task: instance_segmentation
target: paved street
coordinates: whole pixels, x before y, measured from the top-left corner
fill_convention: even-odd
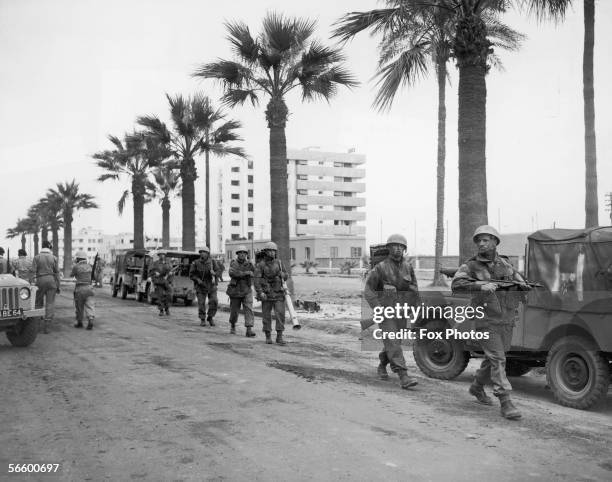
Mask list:
[[[243,326],[236,337],[228,334],[227,312],[218,314],[218,327],[199,328],[196,307],[174,306],[171,319],[158,317],[156,308],[135,301],[110,298],[107,289],[97,291],[98,319],[93,332],[74,329],[70,287],[60,294],[56,325],[27,349],[14,349],[3,336],[0,342],[0,376],[4,387],[0,395],[0,461],[6,478],[6,463],[60,462],[62,480],[499,480],[610,480],[612,476],[612,396],[594,412],[578,411],[555,405],[542,377],[528,376],[514,380],[517,405],[525,414],[521,422],[502,420],[496,407],[481,407],[466,393],[474,362],[459,379],[446,383],[425,378],[415,369],[411,354],[407,356],[420,385],[413,391],[400,391],[395,379],[385,382],[375,378],[376,353],[360,351],[360,342],[351,334],[332,334],[306,327],[299,332],[287,331],[288,346],[264,345],[260,319],[256,319],[257,338],[245,339]]]

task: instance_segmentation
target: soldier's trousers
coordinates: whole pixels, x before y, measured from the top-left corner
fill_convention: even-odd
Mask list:
[[[215,315],[217,311],[218,306],[217,291],[216,287],[204,290],[197,290],[198,308],[199,319],[202,321],[206,320],[210,321]],[[208,299],[208,312],[207,309],[207,297]]]
[[[382,339],[384,348],[379,354],[379,359],[382,365],[390,364],[391,369],[393,372],[397,372],[401,370],[407,370],[406,362],[403,354],[403,350],[401,344],[402,339],[390,339],[386,336]],[[400,319],[390,318],[384,320],[379,326],[383,333],[398,332],[407,327],[407,323],[405,319]]]
[[[169,305],[171,301],[171,288],[164,284],[155,284],[155,293],[158,303],[158,307],[160,311],[169,310]]]
[[[55,298],[57,291],[57,285],[54,276],[50,275],[45,275],[37,279],[37,287],[38,287],[36,295],[35,306],[39,308],[45,307],[45,314],[44,319],[50,321],[54,319],[55,305]]]
[[[94,293],[92,288],[87,285],[76,285],[74,293],[74,299],[76,315],[76,319],[79,323],[83,322],[85,316],[88,321],[95,319],[95,314]]]
[[[262,310],[263,332],[271,331],[272,319],[272,310],[274,310],[276,323],[275,322],[276,331],[283,331],[285,322],[285,299],[280,300],[270,300],[262,301]]]
[[[252,294],[243,297],[230,297],[230,313],[229,320],[230,324],[234,324],[237,322],[241,305],[243,309],[244,313],[245,327],[254,327],[253,300]]]
[[[485,357],[476,373],[475,378],[476,382],[482,385],[488,384],[490,380],[493,386],[493,391],[496,396],[512,390],[512,387],[506,376],[506,359],[505,352],[509,350],[512,339],[513,326],[508,324],[502,325],[490,325],[485,331],[489,332],[489,340],[479,340],[478,344],[484,352]]]

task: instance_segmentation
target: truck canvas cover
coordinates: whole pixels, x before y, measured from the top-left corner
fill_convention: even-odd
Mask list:
[[[588,229],[560,229],[540,230],[529,236],[528,261],[528,269],[527,276],[530,281],[541,283],[546,288],[531,291],[528,302],[531,306],[575,312],[612,313],[612,226]]]

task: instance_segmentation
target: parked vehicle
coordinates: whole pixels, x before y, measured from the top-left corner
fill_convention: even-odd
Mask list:
[[[179,299],[183,300],[185,306],[190,306],[196,297],[193,282],[189,277],[189,270],[192,262],[200,257],[197,252],[187,251],[161,250],[157,250],[149,252],[148,272],[152,264],[157,260],[160,253],[164,253],[168,262],[172,267],[172,302],[174,303]],[[150,304],[155,304],[157,300],[153,283],[150,274],[145,284],[141,285],[142,293],[142,299],[146,298]]]
[[[40,320],[44,314],[44,308],[35,308],[35,300],[37,287],[24,280],[9,274],[0,274],[0,332],[4,331],[10,343],[17,347],[25,347],[31,345],[37,337]]]
[[[131,249],[116,255],[114,274],[110,281],[111,287],[111,293],[114,298],[121,292],[121,299],[126,299],[128,294],[135,293],[138,301],[142,301],[144,297],[146,282],[148,275],[149,251],[145,249]]]

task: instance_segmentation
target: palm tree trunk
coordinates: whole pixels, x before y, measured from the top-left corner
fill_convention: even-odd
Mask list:
[[[64,236],[63,259],[63,268],[64,276],[68,277],[71,271],[72,259],[72,223],[73,219],[71,211],[64,211],[63,215],[64,221],[64,230],[63,234]]]
[[[44,242],[48,241],[48,227],[47,225],[43,225],[41,229],[41,241],[45,241]]]
[[[445,191],[445,127],[446,119],[445,96],[445,89],[447,72],[446,65],[446,59],[440,57],[437,63],[438,101],[438,138],[437,161],[437,204],[436,221],[435,252],[433,286],[447,286],[444,281],[440,272],[444,243],[444,213]]]
[[[486,37],[486,28],[482,19],[474,15],[459,19],[454,45],[454,49],[459,69],[458,144],[459,186],[459,209],[460,239],[459,254],[461,263],[474,254],[474,248],[472,238],[475,228],[488,222],[487,207],[486,162],[486,85],[487,59],[490,43]]]
[[[285,267],[289,275],[287,283],[289,290],[293,294],[293,283],[291,277],[290,246],[288,206],[287,175],[287,154],[285,129],[288,110],[283,99],[272,97],[267,107],[266,114],[270,131],[269,141],[270,155],[270,180],[271,202],[271,238],[278,246],[278,256]]]
[[[182,234],[182,250],[195,251],[195,189],[194,185],[196,177],[195,163],[193,159],[184,159],[181,165],[182,193],[182,223],[183,227]]]
[[[593,70],[595,7],[594,0],[584,0],[584,40],[583,63],[583,87],[585,134],[585,165],[586,169],[585,178],[585,226],[589,228],[598,226],[598,194],[596,162],[595,106],[594,101],[594,77]]]
[[[39,253],[39,236],[38,231],[36,231],[33,233],[34,251],[34,255],[40,254]]]
[[[59,257],[59,229],[56,225],[51,227],[52,235],[52,251],[54,255],[54,256]]]
[[[167,195],[162,201],[162,248],[166,249],[170,248],[170,212],[171,204]]]
[[[26,241],[27,241],[25,233],[22,233],[21,238],[21,249],[26,250]]]
[[[205,187],[206,191],[205,196],[205,238],[206,246],[210,248],[211,247],[210,236],[210,175],[209,152],[207,149],[205,152]],[[207,145],[209,141],[207,132],[206,137]]]
[[[140,185],[137,181],[132,181],[133,210],[134,242],[134,249],[141,249],[145,247],[144,236],[144,187]]]

